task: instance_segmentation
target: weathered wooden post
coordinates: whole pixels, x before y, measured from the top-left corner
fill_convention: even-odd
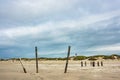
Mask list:
[[[92,66],[92,61],[90,61],[90,66]]]
[[[22,66],[24,73],[28,73],[27,72],[25,68],[22,63],[21,58],[19,58],[19,60]]]
[[[37,47],[35,47],[35,51],[36,61],[36,73],[38,73],[38,58]]]
[[[65,73],[67,72],[68,62],[69,57],[70,53],[71,46],[68,46],[68,52],[66,62],[64,74]]]
[[[92,65],[93,65],[94,68],[95,66],[95,62],[94,60]]]
[[[99,64],[99,60],[97,63],[98,68],[100,65]]]
[[[85,60],[85,66],[87,66],[87,62]]]
[[[101,66],[103,66],[103,62],[101,60]]]
[[[81,61],[81,67],[83,67],[83,61]]]

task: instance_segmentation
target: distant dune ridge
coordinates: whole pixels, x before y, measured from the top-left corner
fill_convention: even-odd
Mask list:
[[[69,60],[105,60],[112,59],[112,60],[116,59],[120,59],[120,55],[116,54],[111,54],[113,55],[100,55],[86,56],[73,56],[69,57]],[[40,60],[66,60],[66,57],[62,58],[63,57],[59,58],[51,58],[45,57],[41,57],[37,59]],[[11,61],[18,60],[19,60],[19,58],[11,58],[7,59],[0,59],[0,61],[13,60]],[[23,60],[27,61],[31,60],[35,60],[35,58],[20,58]]]

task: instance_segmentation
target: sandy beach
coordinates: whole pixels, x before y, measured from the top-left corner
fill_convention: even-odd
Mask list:
[[[104,66],[102,67],[100,66],[99,68],[98,66],[94,67],[93,67],[89,65],[90,61],[87,61],[87,66],[81,67],[80,65],[80,61],[69,61],[68,69],[67,73],[64,73],[64,70],[66,61],[39,61],[39,73],[36,73],[36,69],[34,68],[36,68],[35,61],[22,61],[27,71],[27,73],[24,73],[20,63],[19,61],[13,61],[15,62],[9,61],[0,61],[0,80],[119,80],[120,78],[120,61],[118,60],[105,60],[107,61],[102,61],[104,62]]]

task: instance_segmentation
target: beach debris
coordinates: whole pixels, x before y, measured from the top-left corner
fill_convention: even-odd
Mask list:
[[[21,60],[21,58],[19,58],[19,60],[23,69],[24,73],[28,73],[27,72]]]

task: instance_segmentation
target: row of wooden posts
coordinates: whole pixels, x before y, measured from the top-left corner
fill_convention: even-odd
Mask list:
[[[103,66],[103,61],[99,61],[95,62],[96,61],[90,61],[90,66],[95,67],[96,66],[100,67],[98,66]],[[81,63],[81,67],[87,66],[87,62],[85,61],[86,62],[81,61],[80,65]]]
[[[69,59],[71,46],[68,46],[68,50],[66,62],[65,67],[64,73],[68,73],[67,72],[68,63]],[[37,47],[35,47],[35,51],[36,63],[36,73],[38,73],[38,55],[37,51],[38,53]],[[24,73],[28,73],[27,72],[23,64],[22,63],[21,59],[19,59],[23,69]],[[82,68],[85,63],[85,66],[87,66],[87,63],[86,62],[84,63],[81,61],[81,66]],[[95,62],[93,61],[94,62],[90,62],[90,65],[94,67],[95,67]],[[100,66],[100,63],[98,62],[97,61],[97,65]],[[103,62],[101,62],[101,67],[102,65],[103,67]]]

